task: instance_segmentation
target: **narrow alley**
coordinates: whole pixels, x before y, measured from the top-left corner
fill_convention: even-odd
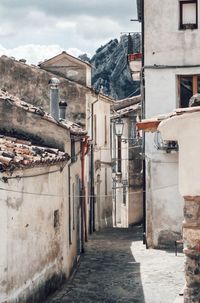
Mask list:
[[[82,258],[77,270],[72,276],[71,280],[44,303],[97,303],[99,302],[110,303],[173,303],[184,284],[184,276],[183,271],[184,255],[180,252],[176,258],[174,251],[146,249],[142,242],[142,231],[140,226],[127,229],[123,228],[109,229],[105,229],[92,235],[87,245],[85,254]]]

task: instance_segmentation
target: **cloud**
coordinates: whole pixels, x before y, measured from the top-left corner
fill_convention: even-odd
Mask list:
[[[43,0],[19,0],[15,1],[11,0],[1,0],[1,6],[10,10],[16,10],[20,11],[21,9],[25,9],[28,11],[32,10],[36,10],[43,11],[45,14],[53,16],[69,16],[67,17],[74,16],[79,16],[81,15],[97,17],[103,16],[108,17],[108,16],[112,19],[125,18],[131,14],[133,15],[135,7],[133,1],[129,0],[100,0],[102,1],[96,0],[59,0],[55,1]]]
[[[136,12],[135,5],[133,0],[67,0],[58,0],[54,1],[48,0],[0,0],[0,33],[1,43],[9,53],[15,53],[14,56],[25,57],[31,62],[39,60],[44,54],[50,52],[51,54],[58,50],[77,49],[87,53],[94,54],[95,50],[100,46],[115,38],[119,38],[121,32],[133,31],[139,29],[135,24],[129,21],[136,16]]]
[[[10,57],[15,57],[17,60],[22,59],[26,59],[28,64],[37,64],[40,62],[50,58],[62,52],[64,50],[58,45],[40,45],[28,44],[30,45],[25,45],[19,46],[15,48],[9,49],[7,49],[1,45],[0,46],[0,55],[6,55]],[[75,48],[71,48],[67,50],[68,53],[76,57],[77,57],[84,52],[80,50]]]

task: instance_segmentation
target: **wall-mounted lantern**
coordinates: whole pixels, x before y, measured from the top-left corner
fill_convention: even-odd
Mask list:
[[[116,120],[115,123],[115,134],[118,136],[122,136],[123,132],[124,123],[122,119],[120,118]]]
[[[115,134],[117,135],[118,141],[118,149],[117,166],[117,172],[120,173],[121,173],[121,137],[123,133],[124,122],[123,121],[121,118],[118,118],[115,122]]]

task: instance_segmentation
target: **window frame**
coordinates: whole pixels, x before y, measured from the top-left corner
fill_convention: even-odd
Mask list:
[[[179,108],[185,108],[182,106],[181,99],[181,77],[191,77],[192,79],[192,95],[194,95],[198,93],[198,82],[200,79],[200,74],[180,74],[178,75],[177,76],[177,86],[178,100],[178,104],[177,104]]]
[[[179,29],[181,30],[194,29],[198,29],[198,0],[179,0],[179,16],[180,14],[179,20],[180,18],[179,23]],[[190,4],[192,3],[196,4],[196,23],[186,24],[183,23],[183,8],[184,4]]]

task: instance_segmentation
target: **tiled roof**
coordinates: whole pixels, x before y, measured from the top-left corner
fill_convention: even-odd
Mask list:
[[[80,136],[83,136],[87,134],[87,131],[83,129],[77,124],[70,121],[61,121],[59,122],[54,119],[50,114],[45,112],[41,107],[37,107],[31,104],[25,102],[20,99],[9,94],[9,93],[2,90],[0,90],[0,102],[8,102],[13,105],[24,109],[24,110],[37,115],[41,116],[42,119],[49,121],[57,125],[58,126],[69,130],[72,134]]]
[[[59,149],[55,149],[44,147],[36,146],[32,145],[30,141],[26,141],[0,135],[0,172],[7,171],[13,171],[16,169],[30,168],[31,167],[45,165],[51,165],[66,161],[68,161],[70,157],[67,153],[57,150]]]
[[[113,107],[114,110],[119,110],[130,106],[133,105],[137,104],[141,102],[141,95],[137,95],[139,96],[134,96],[132,97],[119,100],[115,101]]]
[[[115,111],[114,114],[110,117],[113,119],[115,119],[119,117],[125,116],[132,112],[137,111],[141,109],[141,105],[138,103],[139,104],[128,106],[130,107],[126,107],[120,110]]]

